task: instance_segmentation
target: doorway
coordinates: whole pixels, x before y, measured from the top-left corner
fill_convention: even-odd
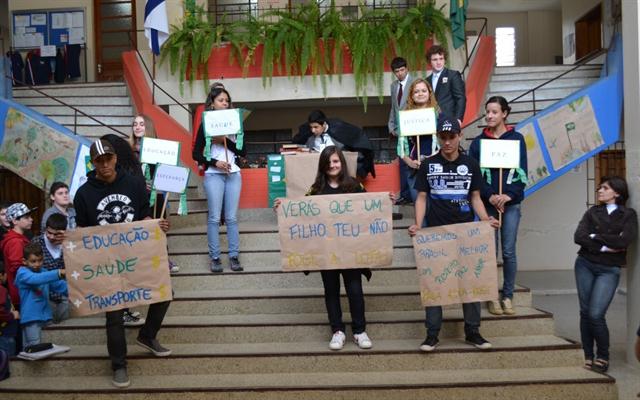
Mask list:
[[[135,49],[137,45],[136,24],[136,14],[135,0],[94,0],[96,56],[96,80],[101,81],[123,81],[122,52]]]
[[[576,56],[576,61],[577,61],[603,48],[602,37],[602,5],[599,4],[582,17],[576,21],[575,26]]]

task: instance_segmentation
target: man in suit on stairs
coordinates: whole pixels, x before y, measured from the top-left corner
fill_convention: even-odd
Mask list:
[[[431,84],[440,108],[440,113],[449,116],[454,117],[458,120],[458,124],[462,126],[466,105],[466,99],[465,84],[461,74],[457,71],[449,69],[445,67],[447,54],[446,49],[438,45],[433,45],[427,52],[426,57],[431,67],[432,73],[427,77],[427,81]]]
[[[393,80],[390,87],[391,107],[388,122],[388,127],[390,134],[396,137],[398,136],[397,125],[397,113],[405,107],[409,95],[408,91],[415,77],[409,72],[406,60],[401,57],[397,57],[392,60],[390,65],[392,72],[396,79]],[[398,204],[413,202],[407,179],[410,172],[408,167],[403,160],[399,157],[400,177],[400,183],[401,187],[400,196],[398,200]]]

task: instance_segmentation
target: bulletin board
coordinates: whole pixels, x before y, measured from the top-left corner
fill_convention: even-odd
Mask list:
[[[86,36],[86,28],[85,13],[83,9],[57,9],[53,10],[40,10],[18,11],[14,12],[12,20],[13,30],[13,47],[17,49],[36,48],[45,45],[54,45],[58,47],[68,44],[84,44]]]

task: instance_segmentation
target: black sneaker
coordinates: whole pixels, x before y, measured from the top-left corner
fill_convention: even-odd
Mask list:
[[[427,337],[424,341],[420,346],[420,350],[426,352],[430,352],[434,350],[438,345],[439,344],[439,340],[437,336],[427,336]]]
[[[480,333],[476,332],[465,336],[465,342],[474,346],[479,349],[484,350],[490,349],[492,346],[490,342],[489,342],[480,335]]]
[[[125,310],[123,314],[123,320],[124,326],[134,327],[143,325],[145,323],[145,319],[140,316],[140,313],[134,312],[133,313],[129,311]]]
[[[243,271],[243,269],[239,261],[238,257],[230,257],[229,262],[230,260],[230,269],[235,272]]]
[[[153,339],[145,338],[138,336],[136,342],[140,346],[152,352],[155,356],[160,357],[164,357],[168,356],[173,352],[169,349],[162,347],[156,338]]]
[[[129,386],[130,385],[130,381],[127,373],[127,369],[125,368],[119,368],[114,371],[113,375],[112,384],[116,387],[121,388],[125,388]]]
[[[219,258],[215,258],[210,260],[210,264],[209,265],[211,272],[215,273],[219,273],[223,272],[223,269],[221,261]]]

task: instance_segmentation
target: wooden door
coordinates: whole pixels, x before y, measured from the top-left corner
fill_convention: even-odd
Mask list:
[[[121,81],[123,77],[122,53],[136,48],[136,35],[135,0],[94,0],[96,59],[96,76],[98,81]]]
[[[603,48],[602,37],[602,9],[601,5],[598,5],[578,20],[576,21],[575,26],[576,56],[576,61],[577,61]]]

